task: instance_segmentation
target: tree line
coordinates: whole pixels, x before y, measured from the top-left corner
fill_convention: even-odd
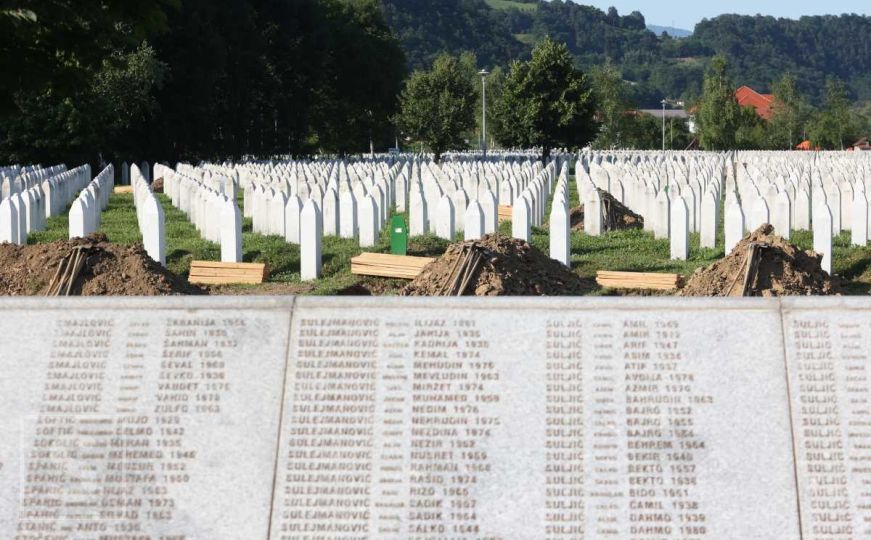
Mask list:
[[[382,148],[396,136],[392,120],[406,70],[403,52],[384,18],[378,0],[224,0],[28,0],[0,12],[0,162],[67,162],[71,163],[127,160],[145,157],[166,161],[239,158],[245,155],[306,155],[317,151],[339,153],[368,149],[370,141]]]
[[[483,59],[472,53],[427,55],[427,63],[410,73],[399,39],[386,21],[393,15],[376,0],[227,0],[217,5],[211,0],[32,0],[0,9],[0,118],[0,162],[97,163],[146,158],[168,162],[317,154],[345,154],[385,148],[400,138],[407,148],[430,150],[438,156],[447,150],[477,148],[482,137],[481,65],[489,66],[504,44],[492,42]],[[554,148],[660,148],[684,149],[693,140],[682,121],[668,120],[664,138],[660,119],[636,111],[644,102],[624,64],[612,62],[610,53],[588,69],[579,63],[571,48],[589,39],[577,32],[539,38],[528,54],[493,68],[487,78],[487,139],[503,147],[538,147],[545,158]],[[714,57],[699,92],[698,115],[702,148],[790,148],[803,137],[824,148],[841,148],[867,128],[852,112],[848,85],[835,78],[826,81],[823,104],[813,107],[797,76],[789,74],[776,84],[774,115],[769,124],[736,105],[727,57]],[[600,24],[636,34],[640,45],[651,38],[639,13],[623,17],[584,6],[580,12],[604,19]],[[579,9],[557,1],[536,8],[570,17]],[[451,25],[450,9],[434,7],[432,17],[443,26]],[[632,52],[616,42],[599,44],[626,57]],[[446,0],[445,5],[459,4],[476,7],[475,0]],[[435,41],[448,50],[455,45],[456,31],[450,40]],[[402,0],[422,10],[423,0]],[[507,25],[523,25],[522,15]]]
[[[871,102],[871,17],[849,14],[838,16],[808,16],[795,20],[761,16],[722,15],[699,23],[690,37],[677,39],[667,35],[658,36],[647,29],[644,15],[638,12],[621,15],[613,7],[605,11],[570,0],[514,0],[502,9],[493,9],[483,0],[442,0],[435,2],[416,0],[383,0],[388,22],[398,35],[412,68],[419,69],[428,66],[438,52],[475,51],[485,66],[504,65],[516,58],[528,58],[533,44],[547,37],[566,43],[578,66],[586,70],[610,61],[633,86],[629,89],[631,99],[646,107],[654,107],[664,98],[692,101],[701,97],[704,73],[715,55],[725,56],[737,83],[768,92],[786,71],[795,76],[797,87],[811,104],[820,105],[826,100],[825,82],[833,76],[844,82],[850,99],[859,102]]]

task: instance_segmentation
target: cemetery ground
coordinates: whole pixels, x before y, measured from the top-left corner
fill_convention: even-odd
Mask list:
[[[261,285],[229,285],[208,287],[210,294],[312,294],[317,295],[354,294],[395,295],[408,282],[404,280],[351,275],[351,258],[365,251],[390,253],[389,227],[382,229],[379,243],[371,248],[361,249],[355,240],[326,235],[323,240],[323,273],[320,279],[308,282],[300,281],[300,246],[286,242],[283,237],[252,232],[251,218],[243,218],[243,261],[267,264],[268,279]],[[699,248],[699,233],[691,233],[689,258],[684,261],[670,260],[668,239],[654,239],[653,233],[636,229],[611,231],[595,237],[573,230],[571,234],[572,270],[591,284],[590,295],[637,294],[599,288],[594,281],[597,270],[672,273],[680,273],[688,278],[697,269],[707,266],[725,256],[722,221],[718,227],[717,248]],[[220,260],[220,246],[202,238],[194,226],[180,210],[172,206],[168,196],[160,193],[158,197],[165,213],[167,267],[172,273],[187,278],[192,260]],[[843,232],[833,238],[833,272],[842,279],[846,294],[871,294],[871,247],[850,246],[850,232]],[[126,245],[141,242],[132,193],[112,193],[108,208],[102,214],[99,232],[105,234],[112,243]],[[49,218],[44,231],[31,233],[27,244],[45,243],[68,239],[68,209],[60,215]],[[436,257],[442,255],[450,242],[429,234],[409,238],[408,255]],[[546,254],[549,248],[547,217],[541,227],[532,227],[532,245]],[[790,242],[805,250],[812,250],[813,238],[811,231],[794,231]],[[579,206],[573,176],[570,190],[570,208]],[[502,221],[499,228],[501,234],[511,236],[511,222]]]

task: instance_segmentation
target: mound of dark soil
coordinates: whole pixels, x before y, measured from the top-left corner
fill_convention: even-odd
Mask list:
[[[427,266],[420,275],[399,293],[406,296],[443,296],[457,275],[461,258],[471,250],[477,250],[483,257],[481,263],[472,274],[464,294],[482,296],[543,296],[576,295],[595,289],[595,284],[584,280],[567,268],[524,241],[500,235],[488,235],[478,240],[452,244],[443,255]]]
[[[614,198],[611,194],[606,191],[599,189],[599,193],[602,199],[603,205],[603,222],[605,231],[615,230],[636,229],[642,229],[644,225],[644,221],[643,217],[633,212],[627,207]],[[584,205],[570,209],[570,221],[572,230],[584,231]]]
[[[82,246],[86,257],[81,272],[71,288],[70,294],[87,296],[102,295],[141,296],[203,294],[202,290],[170,272],[149,257],[141,244],[125,245],[111,244],[103,234],[95,234],[88,237],[58,241],[53,243],[21,246],[5,243],[0,245],[0,295],[43,295],[49,288],[62,260],[70,255],[75,247]]]
[[[840,294],[840,283],[827,274],[821,267],[822,256],[810,251],[804,251],[773,233],[773,226],[765,224],[742,240],[728,256],[708,267],[697,270],[679,294],[683,296],[742,296],[750,244],[757,243],[767,245],[760,250],[758,269],[750,278],[748,296],[774,297],[779,296],[830,295]]]

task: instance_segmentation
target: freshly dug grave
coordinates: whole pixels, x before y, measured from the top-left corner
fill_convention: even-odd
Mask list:
[[[109,243],[105,235],[97,233],[88,237],[43,244],[20,246],[5,243],[0,245],[0,295],[44,295],[55,277],[62,260],[70,256],[78,245],[83,248],[84,263],[70,290],[70,295],[94,296],[99,295],[140,296],[203,294],[203,290],[196,287],[165,269],[149,257],[141,244],[121,245]]]
[[[749,255],[749,247],[753,242],[768,245],[759,249],[758,264],[755,274],[749,277],[747,296],[775,297],[780,296],[829,295],[841,294],[840,283],[821,269],[822,256],[810,251],[804,251],[773,233],[773,226],[765,224],[743,239],[728,256],[708,267],[697,270],[679,294],[683,296],[742,296]]]
[[[604,231],[634,229],[642,229],[644,225],[643,217],[633,212],[627,207],[614,198],[611,194],[606,191],[599,189],[599,193],[602,199],[604,219]],[[570,209],[570,221],[572,230],[580,231],[584,231],[584,205]]]
[[[595,284],[586,281],[540,251],[521,240],[495,234],[485,236],[481,239],[450,245],[444,254],[426,267],[419,276],[401,290],[400,296],[443,296],[453,285],[465,295],[488,296],[543,296],[576,295],[595,289]],[[456,278],[461,274],[464,257],[475,250],[481,254],[480,263],[469,271],[468,284],[463,290],[455,285],[461,281]]]

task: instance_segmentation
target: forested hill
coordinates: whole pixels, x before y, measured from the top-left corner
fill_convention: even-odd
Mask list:
[[[388,23],[398,35],[411,69],[423,67],[439,52],[475,51],[481,66],[507,65],[512,59],[526,57],[533,43],[547,35],[566,43],[583,68],[609,60],[620,68],[625,79],[635,83],[636,100],[643,105],[655,105],[663,98],[692,98],[700,94],[703,71],[709,58],[719,53],[727,56],[735,83],[750,85],[766,92],[787,70],[797,76],[800,89],[814,102],[820,102],[826,77],[834,76],[846,81],[854,99],[871,102],[871,17],[854,15],[805,17],[795,20],[756,16],[724,15],[698,23],[692,36],[678,39],[667,36],[658,36],[649,30],[641,13],[620,14],[613,8],[606,11],[564,0],[442,0],[435,2],[424,0],[382,0]]]

